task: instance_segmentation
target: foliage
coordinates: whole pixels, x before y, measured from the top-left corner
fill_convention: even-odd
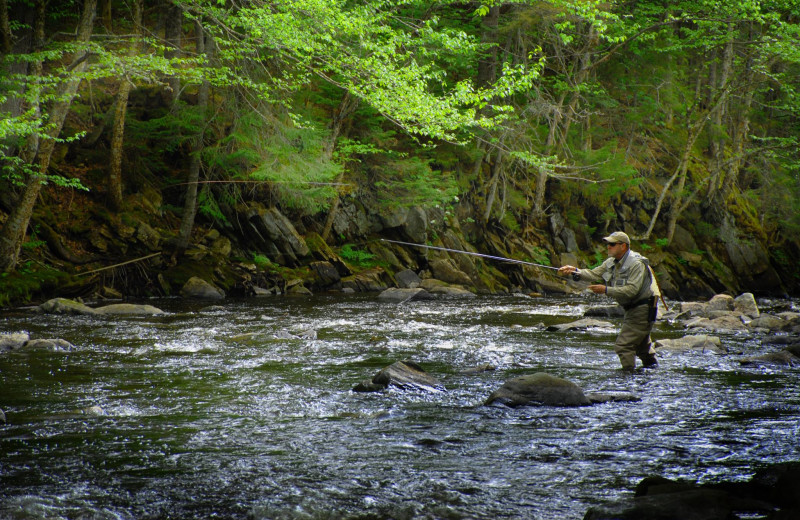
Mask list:
[[[344,244],[339,251],[339,256],[347,262],[360,267],[371,267],[375,265],[374,259],[375,255],[361,249],[356,249],[354,244]]]
[[[410,157],[403,159],[390,159],[379,165],[375,166],[373,172],[376,178],[373,183],[375,187],[379,189],[381,203],[388,207],[396,207],[420,205],[430,207],[448,204],[454,200],[458,192],[454,177],[448,172],[434,171],[430,166],[431,161],[420,157]]]

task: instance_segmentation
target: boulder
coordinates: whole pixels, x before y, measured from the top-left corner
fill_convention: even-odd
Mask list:
[[[727,348],[722,345],[719,337],[706,335],[689,335],[681,338],[673,339],[659,339],[654,342],[654,348],[667,350],[675,352],[692,352],[722,354],[728,353]]]
[[[399,288],[412,289],[420,287],[422,281],[418,275],[413,271],[409,269],[406,269],[395,274],[395,279]]]
[[[754,296],[752,293],[743,293],[734,299],[734,311],[738,312],[751,318],[759,318],[760,312]]]
[[[63,298],[54,298],[38,306],[37,311],[52,314],[69,314],[92,315],[96,314],[95,310],[79,302]]]
[[[425,243],[427,239],[427,230],[428,220],[425,210],[420,207],[416,206],[408,209],[405,220],[402,225],[403,232],[412,242],[421,243]]]
[[[355,292],[377,292],[385,290],[390,286],[387,280],[388,276],[382,268],[369,269],[348,277],[342,278],[342,285],[344,289],[349,289]]]
[[[160,309],[151,305],[139,304],[119,303],[121,304],[114,304],[97,308],[96,310],[97,314],[106,315],[147,315],[162,314],[165,312]]]
[[[703,318],[697,318],[686,323],[685,326],[690,329],[703,329],[715,332],[727,332],[747,330],[748,327],[744,324],[739,316],[731,314],[727,314],[713,319]]]
[[[341,277],[338,271],[334,265],[327,261],[317,261],[311,263],[310,266],[316,275],[319,281],[319,284],[323,287],[329,287],[340,283]]]
[[[771,331],[779,331],[788,323],[779,317],[767,314],[763,314],[752,320],[747,324],[750,329],[765,329]]]
[[[472,298],[476,297],[476,294],[462,286],[443,283],[444,284],[432,284],[423,284],[428,291],[432,294],[444,297],[455,298]]]
[[[717,310],[726,311],[730,311],[734,310],[734,299],[732,296],[725,294],[717,294],[710,299],[706,306],[707,311]]]
[[[0,353],[22,348],[25,343],[29,341],[30,337],[27,333],[5,333],[0,335]]]
[[[285,289],[285,294],[290,295],[310,296],[313,295],[312,291],[305,287],[303,281],[298,279],[287,282]]]
[[[184,298],[205,299],[222,299],[225,297],[225,293],[220,289],[199,277],[191,277],[184,285],[181,290],[181,294]]]
[[[451,259],[435,259],[428,262],[434,277],[435,278],[451,284],[467,285],[468,286],[473,284],[469,276],[458,268]]]
[[[406,289],[400,288],[389,288],[379,294],[378,298],[387,301],[401,303],[414,300],[428,300],[435,299],[433,295],[427,291],[421,288],[410,288]]]
[[[505,382],[502,386],[491,394],[484,404],[489,405],[496,402],[512,407],[525,405],[564,406],[586,406],[592,403],[580,387],[574,383],[564,379],[544,373],[535,373],[535,374],[520,376]]]
[[[589,318],[585,318],[573,322],[551,325],[546,328],[547,331],[553,331],[562,332],[574,330],[584,330],[590,328],[598,328],[609,329],[614,328],[614,325],[609,322]]]
[[[356,385],[352,390],[358,392],[374,392],[384,390],[390,386],[405,390],[412,389],[431,391],[443,391],[444,387],[440,382],[430,375],[419,365],[411,361],[398,361],[376,373],[371,380],[366,380]]]

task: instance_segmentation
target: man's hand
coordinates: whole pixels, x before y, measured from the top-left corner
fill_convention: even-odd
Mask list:
[[[592,285],[588,286],[588,289],[597,294],[606,294],[607,292],[607,287],[604,285],[594,284],[596,285]]]
[[[575,267],[570,265],[567,265],[560,267],[557,272],[559,276],[567,276],[574,273],[578,272],[578,268]]]

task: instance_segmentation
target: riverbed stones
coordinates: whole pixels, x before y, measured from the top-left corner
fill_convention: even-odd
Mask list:
[[[578,385],[570,381],[542,372],[528,375],[520,376],[507,381],[490,395],[484,404],[488,405],[497,403],[512,407],[521,406],[556,406],[561,407],[586,406],[592,403]]]
[[[181,290],[181,296],[190,299],[209,299],[213,300],[222,299],[226,296],[223,291],[200,277],[193,276],[185,283]]]
[[[407,360],[396,362],[375,374],[372,379],[369,379],[357,384],[352,390],[356,392],[375,392],[382,391],[391,386],[399,389],[406,390],[411,389],[429,391],[443,391],[444,387],[438,380],[429,374],[419,365],[412,361]]]

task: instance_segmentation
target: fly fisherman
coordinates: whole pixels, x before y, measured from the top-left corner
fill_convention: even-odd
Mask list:
[[[657,299],[660,293],[651,268],[648,259],[636,252],[630,250],[630,239],[626,233],[617,231],[604,238],[609,256],[602,264],[592,270],[582,269],[569,265],[558,268],[558,275],[565,276],[577,274],[581,279],[593,283],[587,288],[597,294],[605,294],[615,299],[625,311],[621,329],[615,341],[615,350],[625,371],[633,371],[635,367],[635,357],[638,356],[642,361],[644,369],[657,367],[657,361],[650,337],[657,311]]]

